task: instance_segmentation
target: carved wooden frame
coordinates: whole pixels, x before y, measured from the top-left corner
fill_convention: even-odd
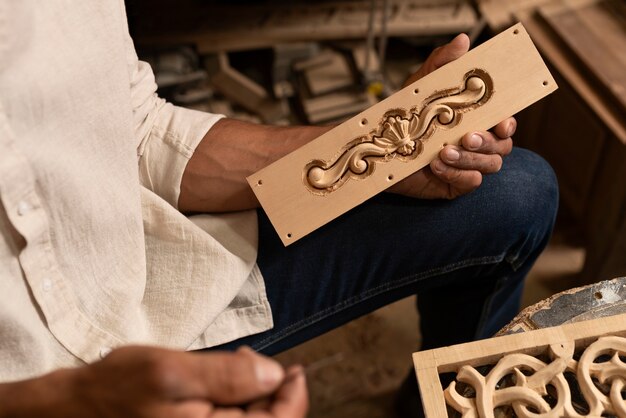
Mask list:
[[[610,414],[626,418],[626,404],[622,394],[626,389],[626,364],[622,361],[626,354],[626,314],[564,325],[415,353],[413,359],[425,413],[428,418],[449,417],[447,406],[464,418],[492,418],[496,407],[509,407],[521,418],[598,417]],[[567,372],[575,377],[577,385],[587,405],[584,411],[573,405],[570,385],[563,374]],[[441,385],[440,373],[456,373],[455,380],[444,390]],[[459,381],[465,385],[465,392],[458,389]],[[550,393],[551,403],[544,400]]]
[[[249,183],[284,244],[288,245],[299,239],[430,163],[445,144],[458,143],[464,133],[489,128],[556,90],[557,86],[522,25],[517,24],[454,61],[399,91],[393,95],[334,128],[318,138],[249,177]]]

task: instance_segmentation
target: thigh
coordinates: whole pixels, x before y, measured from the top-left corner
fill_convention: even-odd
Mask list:
[[[515,149],[499,173],[485,177],[483,184],[477,191],[453,200],[421,200],[385,193],[380,194],[288,247],[284,247],[263,211],[259,210],[259,247],[258,264],[264,277],[274,320],[274,329],[224,345],[219,348],[231,348],[245,344],[268,354],[274,354],[327,331],[357,317],[401,298],[414,294],[425,295],[423,328],[434,329],[445,323],[447,335],[455,335],[455,340],[470,339],[476,335],[478,326],[486,321],[485,317],[502,309],[501,303],[510,305],[499,316],[498,322],[505,322],[515,313],[523,276],[548,240],[556,212],[557,189],[553,173],[544,161],[528,151]]]

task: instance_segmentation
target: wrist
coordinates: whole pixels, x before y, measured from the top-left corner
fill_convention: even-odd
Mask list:
[[[0,384],[0,418],[50,418],[63,417],[67,418],[74,417],[78,411],[77,398],[73,394],[77,385],[77,369],[61,369],[39,377],[22,381]]]

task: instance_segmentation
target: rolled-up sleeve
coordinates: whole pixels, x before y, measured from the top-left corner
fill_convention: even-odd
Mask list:
[[[141,183],[177,208],[181,181],[185,168],[195,149],[210,128],[223,116],[174,106],[158,96],[156,92],[157,87],[152,69],[148,63],[138,60],[132,41],[128,36],[128,59],[131,85],[131,104],[133,109],[134,131],[139,159],[139,174]]]

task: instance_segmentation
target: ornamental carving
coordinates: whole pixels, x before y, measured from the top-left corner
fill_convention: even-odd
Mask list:
[[[395,158],[405,161],[411,160],[422,153],[424,144],[437,129],[448,129],[460,123],[463,114],[487,102],[493,93],[493,83],[486,71],[475,69],[465,74],[461,87],[440,91],[432,95],[420,105],[409,110],[395,109],[386,112],[377,127],[368,134],[351,141],[339,151],[337,156],[330,161],[314,160],[304,168],[304,182],[313,193],[324,195],[330,193],[342,186],[350,178],[365,178],[372,174],[377,163],[386,162]]]
[[[610,336],[600,338],[591,344],[581,353],[577,353],[573,343],[551,345],[545,358],[518,353],[505,355],[488,372],[481,367],[462,366],[458,371],[455,379],[444,392],[446,403],[454,412],[450,415],[472,418],[518,417],[523,418],[598,417],[626,417],[626,404],[623,397],[626,392],[626,365],[623,360],[626,355],[626,338]]]

